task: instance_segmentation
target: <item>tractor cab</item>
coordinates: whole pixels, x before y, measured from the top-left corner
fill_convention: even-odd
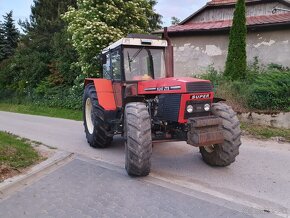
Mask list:
[[[103,78],[115,81],[124,81],[128,82],[139,81],[143,81],[164,78],[166,70],[165,67],[165,49],[167,46],[167,41],[151,36],[150,37],[141,35],[132,35],[127,38],[123,38],[111,45],[104,49],[102,53],[102,68]]]

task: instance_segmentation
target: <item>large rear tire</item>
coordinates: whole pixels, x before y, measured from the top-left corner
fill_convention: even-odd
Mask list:
[[[239,148],[241,144],[240,136],[241,137],[240,123],[237,117],[235,112],[233,111],[231,107],[223,103],[214,103],[212,106],[212,113],[222,119],[222,126],[224,138],[225,139],[223,144],[218,144],[204,147],[200,147],[200,151],[204,161],[208,164],[212,166],[227,166],[234,162],[236,157],[239,153]]]
[[[113,137],[113,135],[110,131],[110,126],[108,122],[106,122],[104,109],[99,105],[96,92],[94,85],[95,84],[90,84],[88,85],[87,85],[84,92],[83,101],[83,117],[86,136],[87,140],[90,145],[91,146],[95,148],[104,148],[108,146],[109,146],[112,141]]]
[[[132,103],[128,103],[125,108],[124,130],[125,144],[125,167],[128,175],[135,176],[147,176],[150,172],[151,162],[152,146],[151,125],[151,121],[149,113],[146,104],[137,102]]]

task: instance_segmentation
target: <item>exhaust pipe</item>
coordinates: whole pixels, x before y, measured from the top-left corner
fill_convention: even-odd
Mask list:
[[[168,45],[166,49],[165,60],[166,74],[166,78],[173,77],[174,77],[174,61],[173,46],[171,40],[168,35],[168,30],[166,26],[164,29],[163,39],[167,40]]]

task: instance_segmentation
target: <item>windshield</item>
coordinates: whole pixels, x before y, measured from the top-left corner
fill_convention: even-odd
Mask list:
[[[125,76],[127,81],[145,80],[156,79],[160,78],[165,77],[165,70],[164,53],[164,49],[158,48],[141,47],[139,48],[124,48],[124,60]]]

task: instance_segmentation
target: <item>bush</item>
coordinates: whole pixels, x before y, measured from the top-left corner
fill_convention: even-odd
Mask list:
[[[249,88],[247,95],[247,102],[249,107],[251,108],[265,110],[287,110],[290,104],[290,71],[281,71],[275,70],[277,71],[269,71],[256,77],[255,79]]]
[[[222,73],[217,71],[211,66],[208,69],[208,73],[198,77],[210,80],[214,84],[215,90],[215,96],[226,99],[227,101],[236,111],[243,112],[251,110],[280,111],[290,111],[290,70],[280,65],[272,64],[266,67],[260,66],[256,57],[253,62],[247,67],[246,78],[234,81],[228,80]]]
[[[83,90],[81,89],[71,88],[63,86],[48,88],[42,82],[37,88],[28,93],[30,95],[20,95],[13,90],[6,90],[2,92],[0,91],[0,102],[4,103],[13,104],[19,104],[40,106],[58,108],[69,109],[80,110],[82,107],[82,96]]]

